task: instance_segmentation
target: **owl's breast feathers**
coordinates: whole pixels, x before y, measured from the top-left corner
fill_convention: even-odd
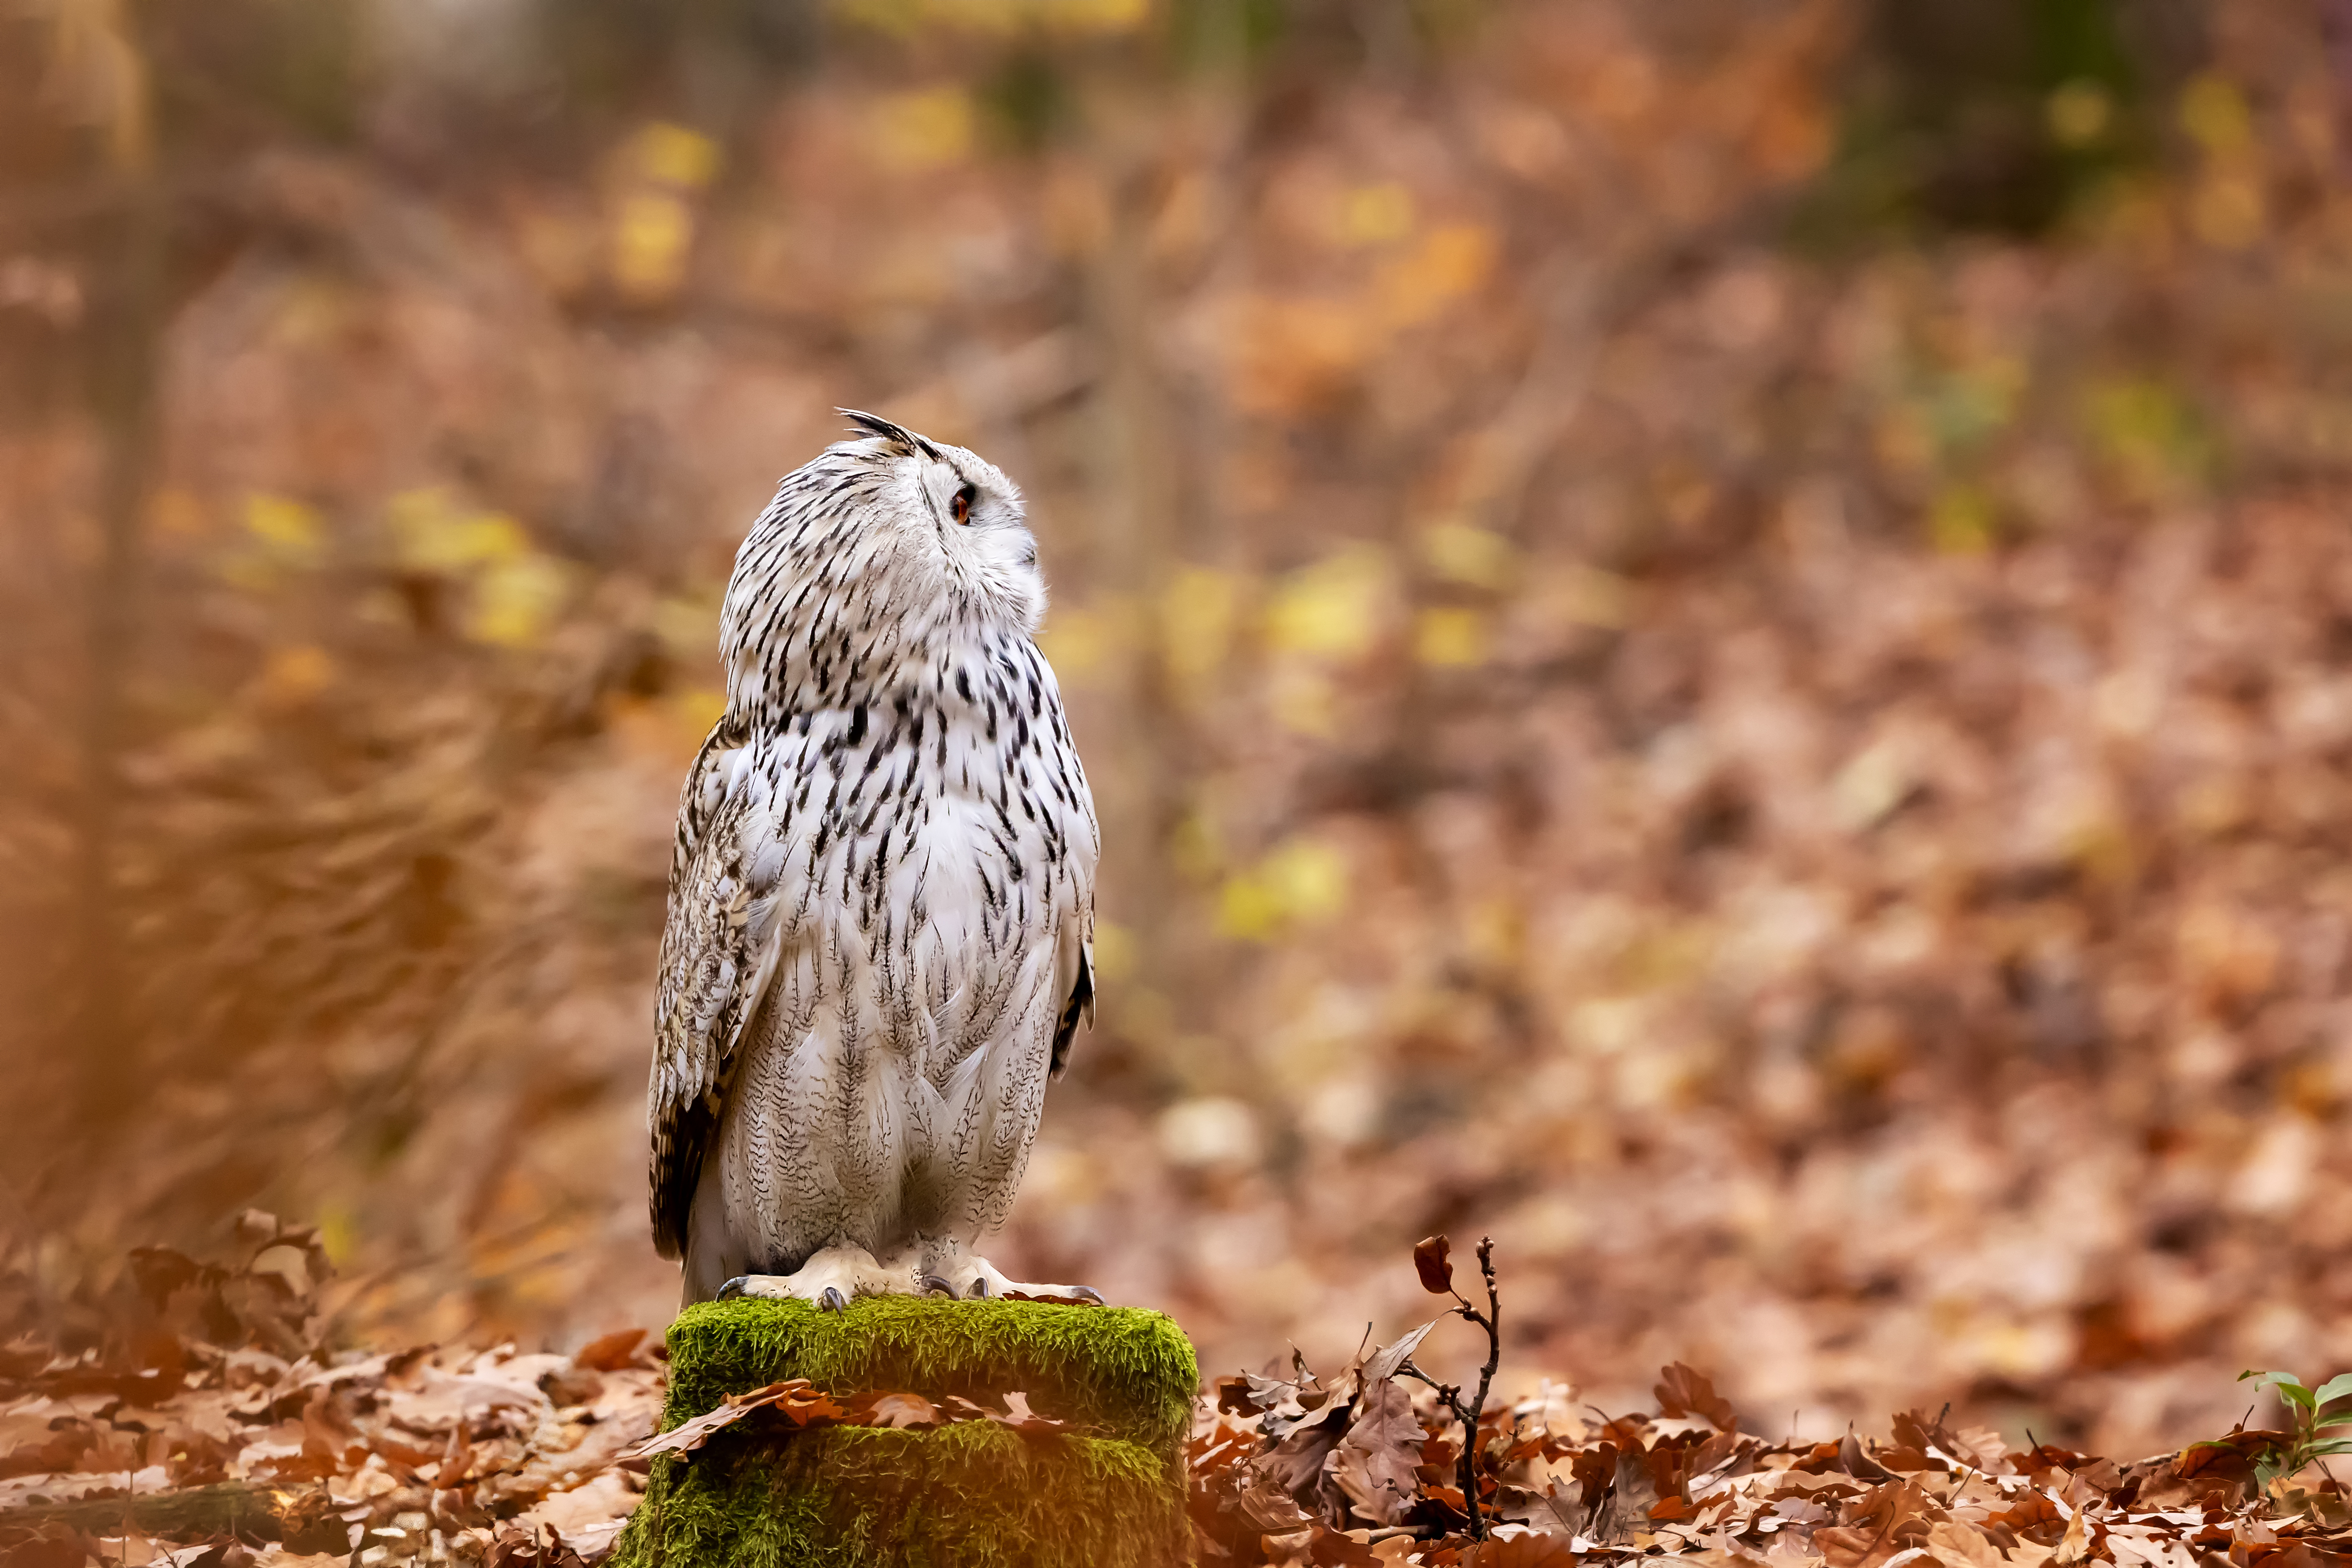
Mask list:
[[[860,702],[788,714],[729,715],[707,738],[683,788],[662,951],[651,1103],[650,1203],[656,1246],[665,1257],[679,1256],[704,1162],[717,1145],[726,1104],[780,955],[824,950],[836,985],[866,990],[855,1017],[919,1021],[910,1033],[950,1062],[987,1045],[1013,1022],[1004,1010],[974,1004],[1037,962],[1055,998],[1051,1068],[1061,1071],[1079,1018],[1092,1014],[1092,892],[1098,841],[1092,804],[1050,670],[1026,636],[1008,635],[931,662],[918,682]]]

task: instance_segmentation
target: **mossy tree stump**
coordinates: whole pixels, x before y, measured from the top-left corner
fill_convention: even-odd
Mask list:
[[[1191,1560],[1181,1455],[1198,1376],[1192,1348],[1171,1318],[1139,1310],[882,1296],[859,1301],[837,1314],[793,1301],[740,1300],[690,1306],[668,1330],[671,1372],[664,1428],[716,1407],[726,1396],[798,1377],[837,1396],[891,1390],[990,1403],[1009,1391],[1024,1392],[1036,1414],[1068,1423],[1068,1431],[1025,1435],[992,1421],[966,1421],[928,1429],[821,1425],[796,1431],[748,1422],[720,1433],[691,1456],[656,1458],[645,1497],[618,1543],[614,1568],[1160,1568]]]

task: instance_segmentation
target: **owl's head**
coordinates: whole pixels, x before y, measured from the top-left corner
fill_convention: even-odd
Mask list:
[[[722,613],[722,643],[732,694],[757,687],[790,706],[857,699],[854,689],[891,683],[906,661],[927,659],[947,643],[992,635],[1034,633],[1045,613],[1046,591],[1018,487],[997,468],[966,449],[938,443],[870,413],[842,410],[861,434],[835,444],[786,478],[739,551]]]
[[[1009,622],[1024,633],[1034,632],[1045,612],[1046,591],[1019,487],[997,468],[965,448],[940,444],[870,413],[842,410],[864,437],[834,444],[824,455],[861,468],[873,486],[866,506],[866,527],[892,541],[891,572],[911,590],[929,582],[940,593],[968,601],[972,612]]]

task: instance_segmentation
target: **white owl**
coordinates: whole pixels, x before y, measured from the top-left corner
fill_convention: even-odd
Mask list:
[[[1006,1217],[1037,1129],[1047,1077],[1061,1071],[1080,1018],[1091,1022],[1093,891],[1100,842],[1090,794],[1050,667],[1032,641],[1047,600],[1018,489],[988,462],[869,415],[844,410],[861,431],[786,477],[739,551],[720,616],[728,707],[699,751],[682,791],[663,945],[649,1104],[651,1222],[661,1255],[681,1259],[687,1301],[740,1294],[802,1298],[833,1309],[869,1293],[1030,1294],[1098,1299],[1088,1289],[1012,1282],[971,1249]]]

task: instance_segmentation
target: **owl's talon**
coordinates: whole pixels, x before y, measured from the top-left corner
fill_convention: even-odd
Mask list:
[[[744,1297],[747,1292],[747,1279],[743,1276],[738,1276],[729,1280],[720,1286],[716,1295],[716,1300],[724,1301]]]
[[[1089,1286],[1026,1282],[1010,1278],[986,1260],[959,1246],[932,1256],[920,1278],[924,1289],[944,1289],[948,1294],[966,1300],[1006,1300],[1076,1304],[1107,1305],[1106,1297]]]
[[[936,1274],[925,1274],[920,1281],[923,1293],[927,1295],[943,1295],[954,1300],[957,1293],[952,1282]]]
[[[838,1288],[828,1285],[822,1291],[818,1303],[820,1310],[830,1312],[838,1312],[844,1311],[848,1303],[848,1300]]]

